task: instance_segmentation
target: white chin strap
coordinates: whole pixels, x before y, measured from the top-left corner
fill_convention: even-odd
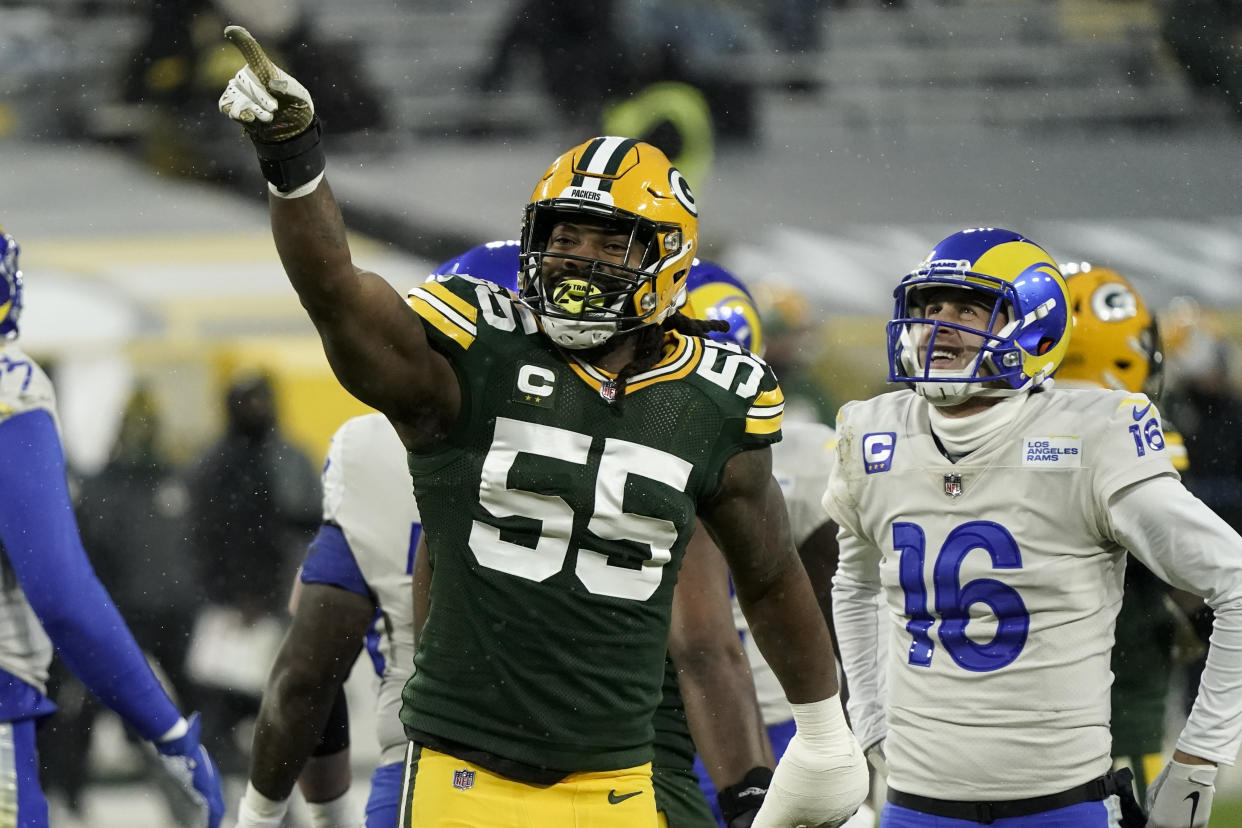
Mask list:
[[[979,383],[957,382],[923,382],[913,382],[915,391],[925,398],[933,405],[938,407],[959,405],[978,393],[984,388]],[[932,369],[927,372],[929,378],[946,377],[956,376],[958,372],[939,369]]]
[[[543,317],[542,321],[546,334],[560,347],[575,350],[591,348],[602,344],[611,338],[617,331],[617,321],[603,321],[568,319],[553,317]]]

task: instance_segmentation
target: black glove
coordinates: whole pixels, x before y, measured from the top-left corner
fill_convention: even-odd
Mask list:
[[[771,783],[773,772],[769,767],[757,766],[748,771],[741,781],[718,791],[717,802],[727,828],[750,828]]]

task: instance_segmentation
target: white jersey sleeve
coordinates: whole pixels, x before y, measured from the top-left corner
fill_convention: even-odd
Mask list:
[[[0,668],[43,693],[53,652],[51,643],[29,604],[0,549]],[[56,422],[56,401],[52,384],[44,371],[14,343],[0,345],[0,423],[16,416],[39,411],[46,412]]]
[[[366,647],[380,680],[377,701],[377,734],[382,752],[381,764],[401,761],[407,740],[398,717],[401,690],[413,671],[414,636],[413,631],[412,580],[414,553],[422,528],[408,470],[406,451],[391,424],[381,414],[370,414],[348,420],[333,437],[323,478],[324,521],[338,525],[379,609]]]
[[[1214,610],[1213,632],[1197,699],[1176,746],[1189,754],[1224,764],[1233,764],[1242,745],[1242,538],[1224,521],[1174,479],[1162,476],[1122,490],[1114,499],[1109,514],[1116,538],[1155,574],[1177,587],[1202,596]]]

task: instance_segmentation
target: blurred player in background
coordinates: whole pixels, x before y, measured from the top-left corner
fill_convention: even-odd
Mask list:
[[[35,724],[56,709],[44,693],[53,647],[73,674],[144,739],[153,744],[169,774],[195,805],[199,826],[217,827],[224,813],[219,778],[211,758],[199,743],[200,725],[197,714],[184,719],[155,676],[109,595],[96,577],[80,539],[69,496],[52,384],[42,369],[15,344],[23,295],[17,241],[0,229],[0,446],[0,642],[0,824],[22,828],[43,828],[48,825],[48,805],[40,786],[35,741]]]
[[[412,669],[417,605],[411,606],[411,582],[422,529],[400,439],[381,414],[348,420],[334,436],[324,474],[324,523],[303,567],[295,623],[274,668],[256,730],[251,782],[264,797],[279,801],[288,796],[303,760],[315,752],[299,782],[317,826],[349,825],[343,798],[349,784],[347,760],[342,767],[338,755],[348,743],[338,732],[349,724],[339,701],[327,719],[330,736],[316,748],[308,722],[320,722],[363,639],[380,678],[377,705],[381,765],[373,775],[366,828],[393,828],[397,825],[402,763],[406,741],[399,722],[400,692]],[[725,560],[701,531],[692,542],[675,591],[669,662],[662,701],[655,712],[653,779],[658,813],[670,828],[710,828],[715,822],[694,773],[695,737],[710,757],[716,777],[728,784],[730,813],[736,820],[753,820],[771,777],[773,761],[762,736],[754,692],[739,641],[732,631]],[[519,257],[518,241],[498,241],[477,247],[437,267],[433,279],[461,275],[487,280],[516,292]],[[718,287],[732,292],[737,280],[717,266],[694,260],[686,285],[715,296]],[[243,805],[239,828],[279,826],[283,812],[259,818]],[[738,326],[745,340],[755,319],[752,307],[748,318],[715,316]],[[678,679],[690,689],[684,707]],[[335,760],[336,770],[326,775],[322,770]],[[725,309],[719,301],[708,310]]]
[[[1117,618],[1112,660],[1111,725],[1114,767],[1131,767],[1140,799],[1163,765],[1166,708],[1178,644],[1188,657],[1203,649],[1181,607],[1172,599],[1171,588],[1132,556],[1127,562],[1122,606]],[[1163,384],[1163,357],[1157,321],[1133,285],[1116,271],[1082,262],[1063,265],[1074,324],[1069,346],[1056,376],[1057,386],[1114,389],[1145,394],[1158,405]],[[1188,465],[1183,439],[1166,418],[1163,424],[1165,450],[1174,468],[1183,473]]]
[[[1109,726],[1109,663],[1127,550],[1161,578],[1204,597],[1218,613],[1202,689],[1170,761],[1147,789],[1151,828],[1201,828],[1209,822],[1217,764],[1234,762],[1242,734],[1242,538],[1185,489],[1169,457],[1159,414],[1146,395],[1124,391],[1051,388],[1049,381],[1069,347],[1072,314],[1063,277],[1048,252],[1012,231],[983,227],[949,235],[899,284],[888,332],[890,379],[912,387],[843,406],[837,422],[837,459],[823,503],[839,526],[840,560],[833,593],[836,628],[850,685],[851,718],[870,757],[887,768],[888,800],[880,817],[883,828],[946,828],[991,822],[1011,828],[1058,825],[1103,828],[1144,824],[1126,769],[1112,771]],[[887,664],[877,660],[880,635],[888,637]],[[882,595],[888,610],[878,626],[874,606]]]
[[[273,233],[285,270],[322,338],[331,366],[348,391],[387,415],[406,446],[433,569],[429,609],[400,713],[409,739],[401,819],[420,824],[497,822],[518,826],[588,820],[600,826],[657,825],[651,779],[651,720],[664,678],[674,582],[698,515],[720,543],[754,633],[795,708],[799,728],[776,771],[754,825],[845,822],[867,795],[866,763],[841,711],[831,639],[791,540],[781,491],[770,475],[770,445],[779,440],[781,395],[777,382],[762,360],[704,338],[717,325],[680,314],[687,271],[698,246],[698,208],[686,179],[652,145],[611,135],[592,139],[560,155],[539,179],[524,211],[520,300],[491,283],[456,276],[416,288],[407,301],[380,277],[354,265],[338,205],[324,179],[326,162],[309,92],[272,63],[243,28],[225,29],[248,60],[220,97],[220,111],[247,127],[267,179]]]
[[[784,493],[794,542],[814,587],[824,616],[831,618],[831,580],[837,565],[836,526],[827,516],[821,503],[834,457],[835,433],[831,427],[812,420],[784,421],[781,441],[773,446],[773,475]],[[762,356],[766,353],[766,327],[748,288],[732,274],[715,264],[696,260],[687,281],[689,312],[701,318],[720,319],[729,323],[729,331],[709,334],[715,340],[732,343]],[[755,645],[744,617],[734,600],[734,622],[745,647],[761,711],[775,757],[779,759],[796,729],[789,706],[773,673]],[[739,792],[747,790],[747,785],[735,785],[720,791],[721,807],[715,813],[726,827],[734,825],[732,806]],[[717,791],[700,757],[695,765],[709,803],[717,800]],[[866,804],[846,825],[861,827],[874,825],[875,814]],[[762,784],[762,769],[757,769],[748,783]]]

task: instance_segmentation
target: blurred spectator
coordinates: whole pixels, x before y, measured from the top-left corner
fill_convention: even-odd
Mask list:
[[[1167,383],[1165,411],[1183,432],[1190,468],[1183,476],[1187,488],[1236,530],[1242,530],[1242,433],[1237,426],[1242,420],[1242,398],[1235,380],[1237,357],[1234,347],[1223,336],[1216,318],[1188,297],[1178,297],[1171,302],[1161,321],[1166,349]],[[1191,619],[1198,636],[1205,641],[1212,631],[1213,613],[1206,605],[1191,608]],[[1205,662],[1203,655],[1187,665],[1187,702],[1194,701]]]
[[[1163,34],[1177,61],[1187,73],[1191,82],[1196,88],[1218,93],[1226,99],[1236,115],[1242,116],[1242,60],[1238,59],[1242,46],[1242,1],[1231,0],[1165,0],[1166,14],[1163,27]]]
[[[1242,530],[1242,431],[1237,427],[1242,421],[1242,398],[1235,380],[1237,357],[1234,347],[1223,336],[1218,322],[1192,299],[1181,297],[1172,302],[1161,320],[1166,348],[1168,383],[1166,411],[1183,432],[1191,469],[1186,486],[1236,530]]]
[[[99,578],[109,591],[140,646],[155,663],[154,667],[175,702],[183,705],[189,697],[184,670],[185,655],[200,593],[186,543],[186,520],[189,497],[186,485],[160,449],[160,417],[150,391],[140,387],[129,399],[109,462],[99,473],[81,483],[77,512],[81,536]],[[89,783],[88,750],[92,726],[102,707],[57,660],[52,673],[53,696],[62,708],[39,733],[47,787],[61,791],[68,809],[79,814],[83,789]],[[179,795],[168,798],[179,824],[192,818]],[[155,758],[144,752],[149,777],[163,785],[167,781],[163,773],[155,773]]]
[[[753,78],[729,58],[749,51],[745,21],[727,7],[705,0],[599,0],[591,4],[564,0],[524,0],[496,39],[492,58],[482,71],[479,84],[486,92],[510,89],[520,56],[529,55],[537,65],[541,87],[576,131],[598,131],[605,104],[621,101],[652,85],[667,81],[682,82],[698,89],[707,101],[719,138],[752,141],[757,133]]]
[[[148,26],[130,61],[124,81],[125,101],[157,105],[142,147],[148,162],[157,167],[181,174],[210,177],[216,175],[213,159],[219,153],[203,151],[201,142],[236,137],[234,130],[222,130],[216,111],[217,91],[240,66],[238,55],[219,37],[223,26],[232,23],[243,25],[263,40],[275,62],[317,88],[315,104],[321,119],[338,135],[382,127],[385,118],[378,94],[373,88],[359,57],[349,44],[323,37],[315,28],[311,14],[296,0],[148,0]]]
[[[585,125],[599,121],[601,107],[607,99],[621,97],[636,88],[628,59],[616,28],[616,3],[611,0],[584,3],[577,0],[523,0],[496,41],[491,61],[480,79],[480,87],[486,91],[500,91],[511,88],[513,72],[525,52],[537,57],[540,83],[558,110],[570,123]],[[296,70],[291,66],[288,71],[298,77]]]
[[[300,553],[311,538],[320,516],[320,486],[317,472],[308,457],[280,434],[272,384],[264,374],[240,376],[227,391],[227,432],[200,457],[190,477],[192,546],[199,572],[199,582],[208,602],[196,620],[187,661],[188,672],[210,728],[204,730],[204,742],[211,746],[225,773],[245,773],[246,759],[241,745],[249,742],[247,734],[233,734],[237,724],[256,715],[268,668],[283,636],[283,609]]]

